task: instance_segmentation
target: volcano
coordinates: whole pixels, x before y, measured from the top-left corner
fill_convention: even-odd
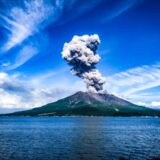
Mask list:
[[[41,107],[36,108],[24,111],[14,112],[15,113],[5,114],[8,116],[160,116],[160,111],[145,107],[136,105],[125,100],[117,97],[111,94],[109,94],[82,92],[81,91],[52,103],[47,104]]]

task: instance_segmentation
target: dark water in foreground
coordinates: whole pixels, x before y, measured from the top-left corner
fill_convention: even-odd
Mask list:
[[[61,118],[0,118],[0,160],[80,160],[108,160],[124,158],[129,159],[141,160],[145,159],[149,159],[160,156],[160,118],[121,118],[87,117],[63,117]]]

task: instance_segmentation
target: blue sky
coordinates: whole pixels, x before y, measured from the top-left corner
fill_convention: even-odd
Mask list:
[[[156,0],[99,0],[95,1],[89,0],[86,1],[76,0],[13,0],[15,1],[0,0],[0,113],[4,112],[35,107],[51,102],[71,94],[79,90],[85,91],[85,85],[82,80],[70,74],[70,68],[62,58],[61,55],[64,43],[70,41],[74,35],[86,35],[98,34],[101,40],[98,52],[101,57],[101,60],[97,67],[106,78],[105,88],[108,92],[129,100],[134,103],[151,107],[160,107],[160,61],[160,23],[159,18],[160,14],[159,10],[160,6],[160,2]]]

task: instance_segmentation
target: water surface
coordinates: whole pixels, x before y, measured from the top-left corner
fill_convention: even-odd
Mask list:
[[[122,158],[134,160],[153,159],[151,158],[160,156],[160,118],[120,118],[98,117],[58,117],[50,118],[40,117],[38,118],[22,117],[20,118],[0,118],[0,160],[81,160],[117,160]]]

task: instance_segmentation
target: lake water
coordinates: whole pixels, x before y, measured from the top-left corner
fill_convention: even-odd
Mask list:
[[[160,118],[120,118],[98,117],[64,117],[44,118],[46,117],[38,118],[31,118],[0,118],[0,160],[106,160],[131,159],[139,160],[152,159],[155,157],[160,157]]]

